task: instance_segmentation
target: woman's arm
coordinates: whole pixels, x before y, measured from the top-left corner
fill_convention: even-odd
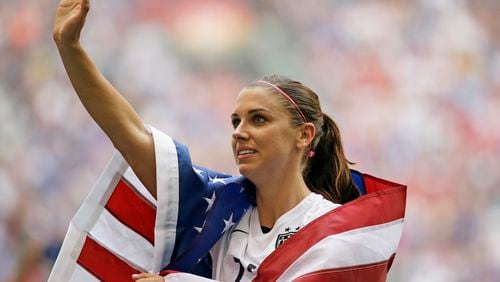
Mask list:
[[[87,111],[125,158],[135,173],[152,195],[156,198],[156,170],[153,139],[144,127],[142,120],[125,98],[112,86],[100,72],[80,44],[80,33],[84,25],[90,5],[89,0],[61,0],[57,9],[53,33],[54,38],[61,58],[69,78],[79,98]]]

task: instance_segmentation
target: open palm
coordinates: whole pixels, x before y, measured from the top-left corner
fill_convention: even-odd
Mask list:
[[[54,40],[57,42],[74,42],[78,41],[82,29],[84,25],[86,16],[88,12],[90,5],[89,0],[61,0],[57,9],[54,26],[53,32]]]

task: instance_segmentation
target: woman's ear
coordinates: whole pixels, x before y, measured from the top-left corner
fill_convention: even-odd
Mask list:
[[[301,149],[307,148],[310,147],[313,140],[316,134],[316,129],[314,124],[309,122],[303,124],[298,134],[298,141],[297,146]]]

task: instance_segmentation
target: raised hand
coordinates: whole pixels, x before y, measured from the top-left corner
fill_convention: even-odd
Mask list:
[[[80,33],[84,25],[87,13],[88,13],[90,6],[89,0],[61,0],[58,6],[56,14],[53,32],[53,37],[56,43],[77,43],[80,37]]]
[[[53,36],[61,58],[69,78],[82,104],[90,115],[106,134],[132,168],[135,173],[152,195],[156,198],[156,167],[153,138],[144,125],[140,117],[130,104],[111,84],[102,74],[80,43],[80,33],[84,25],[89,8],[89,0],[60,0],[54,23]]]

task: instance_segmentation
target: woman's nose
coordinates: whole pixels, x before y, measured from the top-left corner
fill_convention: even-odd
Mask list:
[[[236,140],[240,139],[244,139],[243,140],[248,138],[248,133],[243,124],[244,123],[240,123],[233,131],[232,136],[232,138]]]

